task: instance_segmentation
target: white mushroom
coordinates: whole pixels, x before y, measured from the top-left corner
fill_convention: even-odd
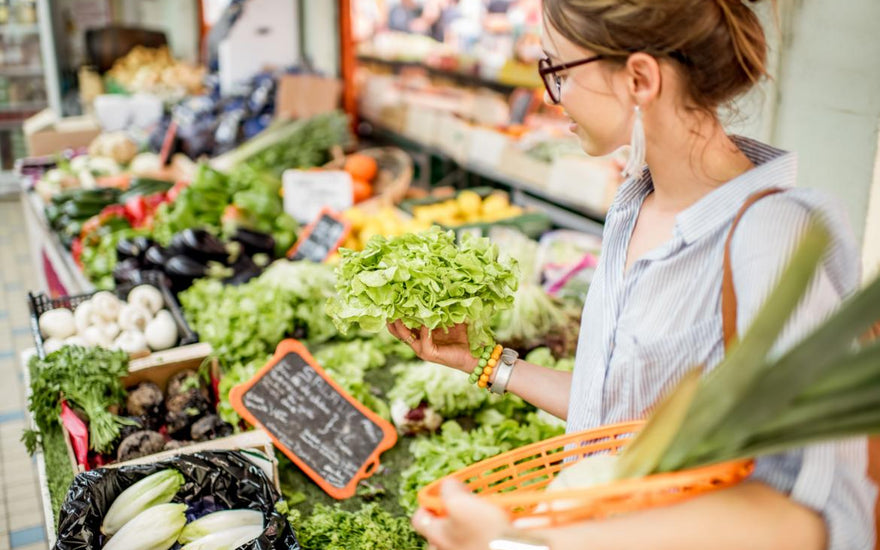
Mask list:
[[[96,346],[108,348],[113,344],[113,339],[107,337],[103,330],[101,325],[94,325],[87,328],[81,335],[90,346]]]
[[[73,314],[68,308],[57,308],[44,312],[40,317],[38,323],[41,333],[44,337],[55,338],[62,340],[76,333],[76,326]]]
[[[132,330],[136,330],[140,332],[144,332],[148,323],[152,318],[152,313],[147,309],[141,305],[137,304],[125,303],[120,309],[118,320],[119,327],[124,331]]]
[[[152,350],[162,350],[170,348],[176,344],[178,337],[178,330],[173,318],[167,310],[162,310],[156,316],[147,326],[145,332],[146,340]]]
[[[119,311],[121,304],[120,300],[112,293],[107,291],[102,291],[95,294],[91,301],[99,317],[105,321],[109,322],[111,321],[115,322],[118,317]]]
[[[137,354],[149,351],[147,341],[142,333],[135,331],[125,331],[119,335],[113,343],[113,347],[120,349],[130,354]]]
[[[159,289],[151,285],[145,284],[136,287],[131,290],[127,298],[128,303],[134,305],[138,305],[148,310],[151,315],[155,315],[159,310],[163,308],[164,302],[163,296]]]
[[[93,303],[91,300],[86,300],[77,306],[73,313],[75,321],[76,331],[81,334],[90,326],[96,323],[97,312]]]
[[[120,326],[113,322],[107,323],[101,323],[96,325],[100,330],[102,334],[107,340],[107,341],[111,342],[121,333]]]
[[[63,341],[64,346],[72,346],[89,347],[89,343],[82,337],[78,335],[76,335],[68,338]]]

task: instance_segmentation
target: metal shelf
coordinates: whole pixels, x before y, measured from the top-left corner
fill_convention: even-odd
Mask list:
[[[10,34],[11,35],[24,35],[39,34],[39,25],[35,23],[31,24],[10,23],[0,25],[0,35]]]
[[[464,162],[453,159],[443,151],[436,147],[422,144],[413,139],[370,121],[364,121],[369,128],[361,127],[364,134],[379,140],[393,143],[405,149],[416,150],[445,160],[465,171],[495,182],[510,189],[516,203],[544,208],[554,223],[560,226],[601,235],[605,217],[602,212],[574,203],[509,175],[501,173],[493,168],[475,163]]]
[[[44,69],[41,65],[25,66],[10,66],[0,65],[0,76],[15,77],[42,77]]]
[[[0,113],[14,113],[37,112],[47,107],[47,103],[44,101],[38,101],[34,102],[21,102],[4,104],[0,104]]]
[[[390,60],[372,56],[364,55],[360,55],[356,58],[359,62],[376,64],[381,65],[397,70],[404,68],[419,68],[424,70],[432,76],[446,78],[452,80],[461,85],[476,87],[486,87],[502,93],[509,93],[517,89],[524,87],[530,89],[533,87],[501,82],[496,80],[484,78],[474,74],[457,71],[441,69],[429,66],[421,62],[413,61],[402,61]]]

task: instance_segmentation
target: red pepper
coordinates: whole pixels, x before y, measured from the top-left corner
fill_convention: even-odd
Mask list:
[[[83,251],[83,243],[80,237],[77,237],[73,239],[71,246],[71,250],[72,256],[76,265],[82,270],[83,268],[82,260],[81,259]]]
[[[109,220],[116,217],[125,217],[125,208],[121,205],[110,205],[106,207],[97,215],[84,222],[80,235],[81,239],[85,239],[87,235],[98,229]]]
[[[124,205],[125,216],[131,225],[136,228],[140,226],[147,213],[147,208],[145,198],[141,194],[128,199]]]

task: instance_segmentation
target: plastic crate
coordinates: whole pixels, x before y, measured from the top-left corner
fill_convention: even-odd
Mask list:
[[[198,335],[190,328],[176,299],[170,291],[170,285],[165,275],[158,271],[146,271],[141,273],[141,281],[134,283],[125,283],[117,286],[114,293],[122,300],[126,300],[129,293],[133,288],[142,284],[148,284],[159,289],[163,296],[165,308],[170,312],[177,326],[179,338],[178,346],[188,345],[198,342]],[[84,294],[51,298],[44,293],[28,293],[29,303],[31,314],[31,329],[37,353],[40,358],[45,358],[44,341],[39,328],[39,319],[42,314],[52,309],[61,308],[67,308],[74,311],[78,305],[92,298],[98,291]]]
[[[480,236],[487,237],[492,227],[499,226],[505,226],[514,228],[531,238],[537,238],[552,228],[552,222],[549,216],[543,212],[533,211],[527,211],[520,215],[490,222],[467,223],[455,226],[448,226],[437,224],[446,229],[453,230],[459,239],[465,232]],[[417,199],[403,202],[399,207],[412,216],[415,207],[434,204],[457,198],[458,192],[454,195],[446,197],[430,197],[422,199]],[[507,193],[491,187],[477,187],[466,190],[476,193],[483,199],[494,193]]]

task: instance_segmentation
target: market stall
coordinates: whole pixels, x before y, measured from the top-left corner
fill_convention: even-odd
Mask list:
[[[877,429],[878,346],[853,346],[880,309],[880,281],[867,285],[805,340],[781,355],[773,347],[827,250],[829,236],[819,224],[810,228],[755,322],[739,339],[724,326],[727,354],[710,377],[683,371],[638,421],[565,434],[565,422],[506,390],[515,367],[526,362],[568,381],[574,368],[585,301],[603,250],[604,216],[621,182],[621,158],[588,158],[571,135],[560,107],[541,105],[542,82],[536,70],[535,1],[481,16],[479,29],[463,12],[413,13],[361,14],[367,3],[340,1],[340,80],[313,71],[301,42],[287,35],[270,8],[284,9],[285,18],[310,20],[305,7],[272,0],[251,0],[260,14],[235,2],[213,14],[209,26],[198,3],[205,64],[182,58],[162,36],[142,35],[142,44],[80,75],[80,85],[93,84],[84,119],[73,121],[46,113],[32,123],[29,136],[42,148],[17,163],[31,256],[37,277],[27,295],[34,349],[18,359],[28,392],[28,429],[21,438],[37,462],[47,539],[54,549],[415,549],[428,547],[410,522],[418,508],[447,515],[439,485],[452,478],[504,511],[514,527],[526,531],[666,505],[740,484],[753,473],[757,456],[831,439]],[[419,358],[432,337],[458,350],[462,371]],[[260,62],[243,58],[242,51],[260,52]]]

